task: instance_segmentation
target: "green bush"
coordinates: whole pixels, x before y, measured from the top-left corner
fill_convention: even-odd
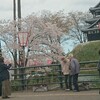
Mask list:
[[[100,41],[96,41],[92,42],[89,42],[81,44],[80,44],[74,48],[72,52],[79,61],[87,61],[98,60],[99,59],[99,55],[98,52],[100,49]]]
[[[11,81],[11,85],[12,89],[11,87],[12,91],[17,91],[21,89],[21,83],[19,81],[13,80]]]

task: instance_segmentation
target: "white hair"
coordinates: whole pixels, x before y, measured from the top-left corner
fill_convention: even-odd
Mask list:
[[[73,54],[71,53],[67,56],[72,58],[73,56]]]

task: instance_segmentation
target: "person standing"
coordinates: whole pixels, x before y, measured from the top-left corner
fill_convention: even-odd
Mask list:
[[[68,81],[69,77],[69,59],[64,57],[62,58],[61,59],[61,65],[63,76],[64,74],[65,82],[66,90],[69,90],[69,79]]]
[[[10,83],[9,78],[10,78],[8,69],[11,67],[11,64],[7,65],[4,63],[4,58],[2,57],[0,57],[0,80],[2,83],[2,97],[3,99],[8,98],[10,98],[7,96],[11,95]]]
[[[80,65],[77,59],[75,58],[74,58],[73,54],[69,54],[69,56],[68,56],[70,60],[70,74],[72,77],[74,89],[74,90],[72,91],[77,92],[79,91],[78,82],[78,77],[80,70]]]

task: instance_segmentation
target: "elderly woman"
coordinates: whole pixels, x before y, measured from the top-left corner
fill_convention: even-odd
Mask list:
[[[61,62],[62,72],[65,78],[65,82],[66,90],[69,90],[70,88],[68,78],[69,80],[69,72],[70,74],[69,65],[69,59],[64,57],[61,59]]]
[[[0,80],[2,83],[2,97],[3,99],[8,98],[10,97],[7,97],[11,94],[10,87],[9,75],[9,71],[8,70],[11,66],[11,64],[8,65],[4,64],[4,58],[2,57],[0,57]]]

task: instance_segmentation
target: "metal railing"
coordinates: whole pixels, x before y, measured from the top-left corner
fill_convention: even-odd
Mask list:
[[[11,81],[11,85],[13,90],[25,90],[32,89],[34,85],[35,86],[39,86],[39,87],[43,85],[46,86],[48,86],[49,89],[57,87],[60,87],[62,90],[64,87],[64,77],[61,70],[61,65],[59,64],[54,64],[50,65],[38,66],[29,67],[25,67],[13,68],[10,70],[17,70],[17,74],[12,74],[13,77],[16,76],[18,77],[16,79],[12,79]],[[99,74],[97,70],[97,66],[96,66],[98,62],[99,61],[83,61],[85,62],[80,62],[81,67],[80,69],[79,80],[79,84],[85,82],[83,83],[88,83],[90,84],[90,88],[93,89],[100,88],[100,83]],[[25,73],[21,73],[19,72],[24,72],[19,70],[24,70]],[[89,66],[88,68],[89,63],[90,64],[94,65],[93,66]]]

